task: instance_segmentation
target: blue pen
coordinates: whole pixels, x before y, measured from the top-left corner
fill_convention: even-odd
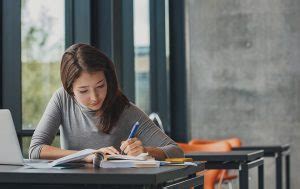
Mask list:
[[[134,137],[137,131],[139,126],[139,122],[137,121],[133,126],[129,135],[128,139],[130,139]]]
[[[133,126],[129,135],[128,139],[130,139],[134,137],[137,131],[139,126],[139,122],[137,121]],[[121,151],[121,154],[123,154],[123,151]]]

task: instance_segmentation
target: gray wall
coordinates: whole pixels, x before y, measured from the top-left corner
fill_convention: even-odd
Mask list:
[[[189,51],[189,64],[187,68],[188,74],[188,92],[189,124],[192,138],[223,138],[233,136],[239,136],[246,145],[256,144],[274,144],[291,143],[293,148],[291,157],[292,171],[292,189],[300,185],[298,174],[300,170],[300,150],[296,150],[300,144],[300,4],[300,0],[191,0],[186,2],[187,13],[187,47]],[[266,188],[275,188],[274,173],[275,169],[274,160],[266,160],[265,178]],[[253,170],[252,187],[256,189],[256,170]]]

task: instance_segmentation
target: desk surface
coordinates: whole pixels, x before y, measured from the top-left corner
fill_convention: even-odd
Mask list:
[[[279,153],[288,151],[290,149],[290,145],[288,144],[284,144],[282,145],[262,145],[248,146],[244,146],[233,148],[234,152],[235,151],[243,150],[241,151],[248,150],[264,150],[265,157],[266,156],[272,156],[276,154],[274,153]]]
[[[84,167],[73,169],[27,169],[22,166],[18,166],[0,165],[0,183],[45,183],[68,184],[133,184],[137,185],[142,184],[152,184],[154,185],[161,184],[167,181],[187,176],[204,170],[204,164],[200,164],[199,166],[163,166],[159,168],[121,168],[107,169],[101,168],[97,169],[92,167],[92,165],[87,165]]]
[[[220,152],[197,152],[185,154],[185,157],[192,158],[193,158],[194,161],[206,161],[210,162],[229,161],[250,161],[263,157],[264,153],[263,150],[257,150],[253,151],[247,150],[248,151],[243,151],[239,150],[241,151]]]

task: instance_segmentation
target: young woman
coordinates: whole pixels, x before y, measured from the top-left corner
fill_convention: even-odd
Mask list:
[[[58,89],[52,97],[33,135],[30,146],[29,153],[29,158],[52,159],[56,159],[76,152],[76,151],[88,148],[96,149],[103,153],[112,154],[118,154],[122,152],[126,154],[135,156],[146,151],[152,156],[159,160],[169,157],[183,157],[183,153],[176,143],[166,135],[150,120],[146,114],[128,100],[126,96],[120,90],[116,75],[115,68],[111,60],[104,54],[92,46],[84,44],[75,44],[68,48],[62,56],[60,72],[63,88]],[[60,127],[61,148],[50,146]],[[137,120],[140,124],[138,130],[134,138],[127,139],[133,125]],[[85,158],[85,162],[92,162],[93,154]]]

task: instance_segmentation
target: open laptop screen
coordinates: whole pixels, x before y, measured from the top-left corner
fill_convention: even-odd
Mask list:
[[[4,164],[21,165],[23,164],[23,158],[19,143],[16,132],[12,117],[10,111],[6,109],[0,109],[0,160],[0,164]]]

